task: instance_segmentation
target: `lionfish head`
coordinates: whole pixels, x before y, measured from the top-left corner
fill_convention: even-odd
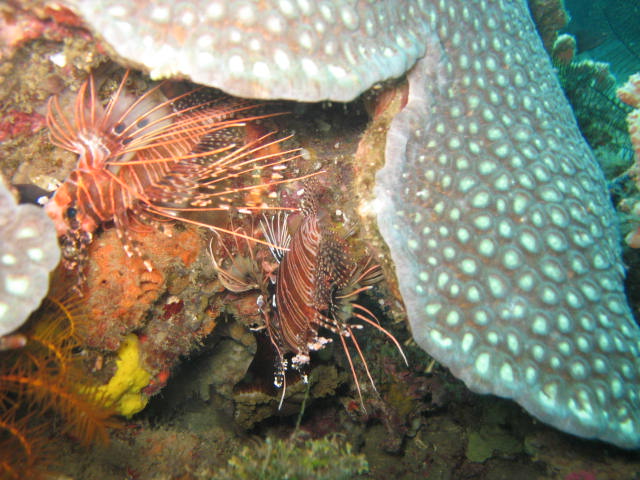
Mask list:
[[[81,278],[82,268],[88,256],[87,248],[91,241],[93,232],[98,228],[94,219],[77,206],[77,196],[72,192],[74,183],[66,182],[58,188],[55,194],[45,205],[45,210],[54,223],[61,248],[63,263],[68,270],[76,271]]]
[[[126,71],[116,90],[104,105],[100,100],[92,74],[79,90],[72,107],[62,107],[57,96],[50,98],[46,117],[51,143],[77,155],[76,166],[45,206],[45,210],[54,222],[63,252],[63,258],[68,269],[78,270],[88,255],[86,251],[93,234],[101,224],[114,219],[117,213],[126,211],[129,205],[124,204],[121,185],[125,183],[118,176],[123,163],[131,160],[149,132],[166,127],[171,121],[168,117],[170,110],[168,103],[158,103],[162,97],[157,85],[138,98],[124,90],[130,72]]]

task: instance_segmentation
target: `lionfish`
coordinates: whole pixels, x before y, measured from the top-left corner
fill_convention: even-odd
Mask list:
[[[319,206],[319,195],[317,187],[309,182],[310,188],[305,189],[301,211],[278,222],[263,222],[263,231],[270,244],[274,257],[279,263],[275,284],[275,290],[270,303],[270,311],[265,313],[266,329],[277,354],[278,362],[274,384],[282,389],[280,407],[283,403],[286,387],[286,372],[289,365],[300,372],[310,362],[310,352],[320,350],[333,340],[320,334],[321,328],[331,332],[339,338],[351,371],[363,411],[364,407],[361,388],[346,338],[350,340],[358,355],[373,389],[377,391],[365,357],[354,332],[367,324],[382,332],[394,343],[406,363],[406,358],[399,343],[393,335],[380,325],[374,313],[356,301],[359,294],[370,289],[382,279],[381,267],[369,256],[357,261],[351,260],[346,236],[341,235],[332,230],[327,211]],[[290,236],[286,233],[287,223],[296,230]]]
[[[137,98],[125,90],[129,73],[127,69],[115,92],[105,105],[100,102],[93,75],[82,85],[76,98],[71,117],[64,112],[56,96],[48,103],[47,122],[52,143],[78,155],[78,164],[47,204],[46,211],[54,221],[61,243],[65,265],[82,277],[82,265],[86,258],[86,249],[95,231],[104,224],[112,222],[128,256],[136,254],[144,258],[132,238],[130,231],[148,229],[150,224],[174,219],[235,235],[241,235],[213,223],[203,223],[188,216],[189,212],[237,210],[243,212],[253,212],[267,208],[262,193],[273,195],[272,186],[288,181],[282,173],[287,163],[299,156],[298,150],[282,150],[280,146],[288,137],[277,138],[272,131],[264,134],[257,121],[278,114],[255,114],[257,105],[220,94],[204,95],[208,91],[198,88],[168,98],[162,93],[167,81],[156,85]],[[145,259],[146,269],[152,269],[150,263]]]

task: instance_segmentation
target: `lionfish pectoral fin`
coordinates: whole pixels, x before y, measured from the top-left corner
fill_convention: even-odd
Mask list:
[[[361,407],[364,413],[367,414],[367,411],[365,406],[359,381],[356,373],[354,364],[346,342],[343,335],[338,335],[340,339],[341,343],[349,364],[352,375],[354,379]],[[375,385],[372,380],[365,362],[364,361],[366,371],[372,384],[375,391]]]
[[[274,245],[269,248],[275,260],[279,264],[287,251],[291,241],[291,235],[287,228],[287,223],[289,216],[289,212],[279,211],[276,215],[272,215],[269,219],[264,213],[260,221],[260,226],[266,241]]]
[[[400,344],[393,334],[391,334],[388,330],[384,329],[376,320],[375,322],[361,314],[354,311],[353,316],[361,320],[374,327],[386,335],[394,344],[398,350],[404,361],[408,367],[409,365],[408,361]],[[376,318],[370,311],[361,305],[353,303],[354,308],[358,308],[364,312],[368,315],[370,315],[374,318]]]

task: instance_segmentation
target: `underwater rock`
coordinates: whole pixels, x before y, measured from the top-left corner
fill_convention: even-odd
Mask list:
[[[353,478],[357,474],[363,474],[368,472],[368,464],[364,455],[353,453],[351,445],[339,436],[329,436],[318,439],[305,439],[302,434],[297,434],[286,440],[267,438],[264,443],[243,448],[241,452],[230,459],[228,468],[218,473],[215,477],[220,480],[239,480],[261,478],[265,480],[289,478],[302,478],[310,480],[347,480]]]
[[[103,350],[117,350],[125,335],[132,331],[141,329],[146,321],[145,315],[149,309],[165,291],[166,287],[165,269],[174,264],[191,265],[198,250],[200,239],[196,231],[192,229],[174,233],[173,237],[168,237],[162,233],[152,230],[143,234],[135,233],[135,239],[142,244],[149,258],[156,262],[157,268],[149,272],[141,258],[127,256],[115,230],[109,229],[101,233],[90,247],[86,289],[87,307],[95,321],[87,330],[85,340],[89,346]]]

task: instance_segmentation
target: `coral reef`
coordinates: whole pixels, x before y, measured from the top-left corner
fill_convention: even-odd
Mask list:
[[[626,83],[617,90],[617,94],[620,100],[634,109],[627,116],[627,121],[630,139],[635,151],[635,162],[627,172],[627,176],[635,180],[637,189],[640,185],[640,74],[635,74],[630,77]],[[638,195],[632,196],[629,195],[620,202],[620,209],[630,214],[633,226],[629,232],[625,235],[625,240],[628,245],[633,248],[640,248],[640,229],[637,225],[640,218],[640,201]]]
[[[90,348],[96,362],[107,363],[100,359],[115,359],[133,332],[139,337],[140,367],[152,376],[142,386],[144,390],[138,398],[143,403],[162,389],[180,358],[195,351],[216,326],[222,298],[216,295],[217,289],[211,282],[214,272],[206,253],[204,237],[195,229],[166,225],[164,234],[154,229],[146,233],[133,233],[134,237],[145,250],[147,258],[155,264],[154,271],[148,272],[141,258],[128,258],[115,231],[110,229],[100,233],[90,247],[86,283],[84,291],[86,308],[93,320],[82,332],[83,343]]]
[[[89,320],[79,329],[73,352],[82,391],[106,391],[123,379],[125,391],[133,373],[143,375],[131,397],[139,406],[148,399],[147,406],[110,435],[110,445],[94,444],[89,451],[76,445],[74,427],[60,437],[61,429],[71,419],[28,401],[33,410],[7,410],[1,437],[16,440],[15,432],[27,432],[34,453],[27,468],[49,468],[53,451],[67,462],[59,475],[71,479],[200,479],[240,473],[227,463],[230,457],[253,469],[251,452],[265,452],[265,438],[270,438],[272,453],[279,439],[298,431],[297,445],[334,434],[367,459],[367,478],[519,478],[526,480],[581,478],[631,478],[638,469],[638,455],[603,443],[585,441],[547,427],[507,400],[474,394],[412,341],[405,325],[406,312],[387,246],[377,232],[374,196],[375,171],[383,165],[387,132],[394,116],[405,106],[409,89],[402,78],[371,90],[351,104],[305,104],[281,101],[274,109],[287,113],[274,121],[283,136],[295,133],[295,143],[304,146],[293,174],[325,170],[320,180],[329,187],[321,228],[340,226],[357,258],[371,253],[388,278],[357,299],[399,340],[411,366],[406,367],[394,346],[368,327],[356,332],[378,392],[366,380],[361,382],[367,412],[361,408],[345,356],[336,340],[311,356],[307,385],[296,371],[289,371],[284,402],[278,409],[282,393],[273,386],[274,348],[262,326],[265,301],[272,293],[278,265],[267,245],[228,235],[210,237],[210,232],[167,222],[161,230],[128,231],[154,269],[150,273],[141,257],[128,258],[109,222],[96,232],[89,248],[84,304]],[[104,85],[98,95],[104,105],[119,83],[123,69],[103,55],[105,44],[93,38],[74,15],[64,8],[47,15],[41,6],[58,2],[8,2],[0,8],[0,16],[17,42],[0,45],[0,112],[12,115],[0,124],[0,170],[14,183],[35,184],[50,191],[76,167],[76,155],[51,146],[44,129],[40,128],[47,98],[56,93],[62,106],[72,104],[89,71]],[[462,105],[476,105],[444,130],[428,136],[435,143],[464,138],[475,139],[472,127],[486,125],[475,115],[489,111],[501,121],[544,114],[549,106],[563,110],[563,100],[546,88],[553,72],[517,43],[531,36],[523,2],[488,2],[489,23],[507,35],[490,38],[482,30],[484,14],[467,18],[482,2],[449,1],[414,4],[428,11],[428,30],[448,52],[453,79],[433,65],[432,85],[444,81]],[[522,148],[522,159],[546,145],[555,145],[553,163],[564,166],[575,158],[567,144],[574,132],[571,121],[561,116],[551,135],[540,130],[534,120],[530,127],[531,150]],[[261,240],[258,218],[230,212],[220,225]],[[270,191],[279,206],[297,208],[299,184]],[[126,89],[136,95],[156,85],[149,79],[132,71]],[[522,69],[493,63],[504,59],[492,49],[502,47],[527,63]],[[476,96],[476,90],[502,78],[513,79],[513,86]],[[537,79],[544,78],[533,104],[518,103],[518,99],[531,97],[526,80]],[[511,124],[503,138],[515,152],[524,142]],[[405,176],[398,193],[444,157],[424,161],[422,174]],[[234,5],[230,0],[198,7],[204,22],[216,4],[226,11]],[[313,18],[327,21],[332,12],[309,3]],[[561,57],[568,65],[575,57],[575,47],[568,42]],[[167,42],[175,28],[184,18],[175,15],[167,22]],[[427,189],[432,196],[447,190],[447,178]],[[305,9],[305,2],[277,2],[276,8]],[[18,330],[13,347],[23,347],[29,328]],[[249,27],[233,31],[240,44],[252,34]],[[464,71],[457,48],[473,52]],[[69,285],[62,270],[54,273],[53,285]],[[499,345],[514,346],[513,337],[490,336]],[[436,108],[419,117],[437,119],[442,111]],[[499,143],[484,138],[480,145],[489,150]],[[194,0],[170,8],[190,8],[200,4]],[[498,269],[501,259],[486,259],[487,266]],[[452,181],[457,185],[467,177],[458,171]],[[365,63],[366,55],[359,51],[352,60]],[[436,105],[446,108],[450,99],[440,97]],[[126,20],[134,25],[147,21],[133,16]],[[515,19],[498,8],[516,9]],[[451,250],[433,250],[435,256],[447,256]],[[485,234],[497,239],[502,231],[494,229]],[[543,49],[536,39],[531,45],[535,53]],[[467,70],[474,80],[461,85]],[[488,207],[483,211],[496,219],[500,216]],[[455,159],[464,162],[464,144]],[[131,334],[138,338],[137,348],[131,348]],[[463,211],[474,211],[469,197]],[[123,355],[133,369],[122,369]],[[522,322],[541,326],[528,316]],[[629,285],[633,310],[638,308]],[[593,128],[604,142],[612,141]],[[511,314],[520,312],[513,300]],[[487,183],[499,179],[488,173]],[[33,33],[20,31],[32,25]]]
[[[32,205],[17,205],[12,194],[6,187],[4,180],[0,175],[0,251],[2,255],[0,262],[0,337],[7,335],[19,327],[38,306],[48,290],[50,273],[59,262],[60,252],[53,224],[40,207]]]
[[[194,229],[174,230],[171,236],[155,231],[131,234],[145,252],[146,257],[157,267],[149,272],[140,257],[129,258],[121,247],[120,240],[114,230],[107,230],[101,233],[89,249],[86,290],[87,306],[96,322],[88,328],[85,340],[89,346],[110,351],[117,350],[123,337],[132,331],[141,330],[148,321],[147,314],[149,310],[167,290],[169,281],[164,272],[170,269],[187,269],[194,263],[197,253],[201,247],[201,236]],[[115,317],[119,322],[112,322]]]
[[[412,38],[403,42],[406,48],[394,59],[399,62],[392,67],[386,66],[386,76],[394,76],[397,69],[405,69],[416,57],[416,44],[430,47],[432,63],[426,66],[427,74],[432,76],[432,85],[439,85],[444,82],[461,86],[459,90],[469,92],[476,91],[477,95],[468,93],[464,99],[456,97],[456,92],[450,91],[452,97],[443,98],[438,104],[442,106],[452,104],[452,116],[466,108],[470,114],[480,115],[484,112],[490,120],[481,119],[469,127],[473,135],[483,134],[477,130],[487,121],[491,121],[494,127],[488,129],[487,136],[478,137],[477,142],[467,140],[470,149],[486,149],[488,155],[495,155],[499,166],[504,158],[517,149],[520,153],[512,160],[518,164],[513,167],[518,169],[524,160],[522,156],[535,156],[537,149],[548,153],[549,163],[555,157],[563,159],[564,176],[558,188],[566,189],[560,192],[545,190],[545,196],[549,198],[560,195],[570,194],[575,196],[576,189],[588,189],[590,200],[589,207],[592,215],[599,217],[602,221],[598,223],[589,219],[588,223],[599,225],[588,231],[580,230],[580,234],[572,233],[579,248],[588,248],[581,245],[585,242],[594,242],[594,236],[603,245],[607,245],[605,264],[610,265],[607,278],[609,283],[599,286],[592,285],[582,286],[587,293],[571,290],[571,296],[566,291],[559,295],[555,290],[555,285],[539,285],[540,295],[550,301],[555,301],[558,296],[563,298],[557,301],[579,302],[588,301],[593,292],[604,289],[614,291],[610,294],[618,297],[621,290],[621,268],[615,246],[617,241],[610,208],[604,194],[604,184],[598,180],[592,184],[590,178],[599,178],[599,173],[592,173],[591,156],[579,139],[567,146],[566,138],[578,138],[568,110],[562,102],[562,98],[553,82],[549,64],[544,58],[544,53],[535,34],[524,1],[508,4],[498,2],[483,10],[481,5],[456,2],[430,3],[416,6],[411,10],[412,14],[402,18],[396,18],[395,14],[401,9],[392,9],[383,17],[396,25],[401,25],[403,30],[413,32]],[[194,58],[202,58],[201,46],[189,47],[192,40],[199,39],[209,45],[219,44],[226,40],[224,28],[219,30],[220,37],[208,36],[203,40],[199,29],[206,25],[225,22],[227,10],[222,4],[216,4],[217,8],[205,9],[207,13],[201,20],[186,6],[172,8],[164,4],[149,5],[145,3],[130,8],[114,3],[110,4],[113,8],[108,9],[109,15],[100,15],[98,11],[99,7],[93,3],[77,0],[69,3],[115,48],[122,47],[127,51],[121,51],[119,55],[129,58],[135,56],[141,58],[132,50],[145,43],[138,41],[136,34],[122,36],[117,34],[118,28],[122,27],[148,35],[152,42],[163,42],[162,46],[154,45],[152,53],[163,52],[161,56],[163,60],[168,60],[179,71],[184,72],[183,65],[188,65],[192,68]],[[304,98],[299,89],[293,88],[289,91],[291,75],[298,71],[296,65],[307,65],[306,73],[310,72],[310,68],[316,73],[321,61],[323,65],[327,65],[323,56],[313,57],[312,63],[301,61],[310,59],[303,54],[298,58],[279,48],[265,51],[262,47],[264,42],[260,40],[252,41],[252,30],[244,24],[255,22],[258,13],[254,8],[246,7],[241,12],[240,23],[236,25],[239,38],[244,39],[246,43],[239,42],[234,45],[253,45],[255,48],[248,52],[240,47],[220,50],[220,57],[215,57],[210,54],[201,62],[194,62],[200,66],[211,65],[218,61],[232,63],[230,71],[224,68],[207,69],[207,72],[223,73],[229,71],[242,74],[233,78],[226,88],[232,91],[246,83],[251,85],[241,93],[257,96]],[[521,103],[525,111],[537,112],[536,107],[547,114],[557,128],[548,134],[543,141],[538,138],[542,133],[536,130],[543,122],[538,119],[533,124],[525,112],[519,124],[522,128],[513,128],[513,123],[517,121],[510,110]],[[301,84],[310,86],[301,90],[318,96],[312,98],[338,98],[329,93],[334,86],[344,87],[339,82],[331,81],[324,83],[309,79],[307,75],[299,75]],[[560,410],[565,412],[566,402],[558,400],[554,393],[555,382],[547,384],[551,392],[540,401],[546,405],[542,410],[548,409],[549,413],[543,413],[538,409],[527,403],[536,413],[551,422],[555,421],[556,404],[561,404]],[[549,252],[550,258],[547,269],[551,283],[562,274],[562,268],[558,269],[554,259],[556,254],[554,248],[564,249],[565,232],[560,231],[559,236],[553,237],[561,240],[552,245]],[[527,246],[532,248],[543,240],[538,239],[536,231],[539,215],[532,215],[525,221],[533,224],[521,228],[530,229],[526,238]],[[596,400],[583,398],[586,394],[581,394],[580,398],[574,399],[570,402],[578,418],[583,408],[589,410]],[[378,66],[375,56],[368,55],[365,47],[362,58],[356,63],[368,71],[375,72]],[[365,11],[358,13],[349,10],[342,4],[336,4],[335,11],[343,14],[341,18],[344,24],[345,18],[356,20],[361,15],[368,15]],[[494,361],[491,365],[501,364],[506,383],[516,381],[511,377],[517,369],[515,364]],[[446,72],[442,65],[437,64],[438,45],[444,45],[447,54],[443,56],[450,60],[451,72]],[[484,234],[499,238],[513,230],[499,229],[497,223],[489,221],[488,231],[483,230]],[[505,284],[502,277],[493,275],[491,284],[483,287],[500,295]],[[549,174],[542,166],[534,172],[542,176],[544,180],[535,180],[522,171],[520,177],[524,183],[546,182]],[[572,431],[590,436],[594,430],[605,429],[601,422],[596,426],[578,426],[571,424]],[[588,171],[589,180],[585,178],[580,186],[568,181],[575,169]],[[281,69],[285,57],[287,69],[275,73],[269,66],[270,62],[264,61],[271,52],[278,53],[278,58],[274,58],[276,66]],[[622,312],[623,318],[628,318],[628,309],[623,298],[606,303]],[[151,54],[148,67],[157,73],[170,74],[154,61],[159,57]],[[292,22],[311,13],[304,10],[299,12],[295,9],[285,12],[292,15]],[[356,87],[347,94],[351,98],[376,79],[371,79]],[[381,12],[373,10],[374,17],[370,23],[363,22],[373,29],[369,33],[373,34]],[[533,318],[537,318],[533,308],[524,307],[524,316],[531,324]],[[633,335],[629,333],[621,343],[632,350],[637,349],[632,340]],[[587,316],[582,322],[587,330],[592,329],[592,324],[597,324],[597,319]],[[463,182],[463,175],[455,173],[445,179],[449,183]],[[583,220],[583,210],[577,207],[570,211],[579,223]],[[490,193],[478,196],[478,206],[492,201]],[[497,381],[497,392],[512,395],[512,387],[502,386]],[[442,130],[439,135],[457,131],[465,126],[452,126],[448,130],[442,122]],[[388,148],[386,162],[393,162],[398,149]],[[498,58],[509,64],[508,75],[498,68]],[[451,149],[464,148],[459,142],[459,138],[455,137],[450,138]],[[479,369],[489,368],[486,359],[490,354],[486,352],[480,359]],[[497,81],[497,86],[488,86],[484,83],[485,75],[489,75]],[[153,22],[139,22],[145,26],[138,29],[138,17],[153,17]],[[382,229],[394,221],[380,217],[378,223]],[[563,428],[570,428],[565,424],[564,413],[559,413],[557,422]],[[526,204],[526,199],[519,197],[519,201],[514,201],[514,208],[519,209]],[[156,40],[152,33],[159,23],[162,40]],[[489,255],[496,260],[491,267],[500,270],[504,268],[496,256]],[[108,40],[114,36],[129,40],[116,46],[114,41]],[[505,208],[510,204],[507,198],[496,203],[497,208]],[[484,57],[471,60],[468,52],[481,52]],[[471,77],[468,73],[470,67],[485,74]],[[488,42],[492,38],[492,48],[480,45],[478,38]],[[514,42],[512,33],[514,28],[522,33]],[[420,286],[423,280],[415,280],[410,282],[412,288]],[[625,424],[625,411],[621,410],[619,425]],[[376,44],[375,51],[384,51],[385,43]],[[407,291],[402,291],[402,296],[405,303],[410,302]],[[255,79],[256,74],[261,80],[259,88],[252,88],[255,84]],[[572,318],[573,313],[567,314],[563,312],[559,319]],[[488,385],[474,386],[481,391],[488,391]],[[545,319],[544,323],[545,329],[551,321],[557,323],[557,319]],[[589,423],[595,416],[586,414],[584,422]],[[584,261],[579,266],[576,259],[574,268],[582,271]],[[625,378],[623,384],[633,382],[634,374],[629,378]],[[564,221],[556,216],[561,228],[566,228]],[[416,114],[422,115],[427,123],[426,109]],[[193,35],[183,35],[187,26]],[[457,316],[453,313],[449,321],[455,323]],[[283,6],[279,5],[269,12],[282,13],[276,10]],[[177,51],[184,52],[183,46],[189,54],[177,55]],[[511,295],[504,298],[514,301],[519,300]],[[584,371],[576,365],[578,377]],[[484,221],[484,217],[478,211],[480,224]],[[450,249],[441,253],[446,256],[450,255]],[[549,353],[556,363],[561,360]],[[474,169],[478,167],[477,163],[469,162]],[[392,127],[390,137],[397,135]],[[297,32],[296,28],[290,28],[285,31]],[[324,15],[329,15],[332,10],[328,8]],[[267,36],[270,41],[276,41],[275,37]],[[478,85],[473,84],[473,78],[477,78]],[[405,211],[403,206],[393,210]],[[384,43],[384,35],[379,35],[380,40]],[[505,89],[509,91],[508,95],[501,94]],[[626,436],[620,443],[629,442]],[[488,181],[500,183],[498,178]],[[510,177],[499,177],[508,182]],[[407,30],[407,21],[413,26]],[[501,343],[500,337],[492,342]],[[250,70],[252,75],[242,76]],[[331,75],[326,75],[327,79],[336,78]],[[432,114],[428,117],[436,124]],[[442,310],[438,315],[443,316],[446,311]],[[437,339],[442,342],[447,343],[447,339]],[[558,136],[563,138],[562,142],[557,141]],[[624,433],[629,436],[633,437],[634,433]],[[337,40],[343,36],[333,35]],[[277,83],[283,78],[285,84]],[[462,103],[467,98],[469,105]],[[507,123],[502,126],[497,120]],[[421,173],[410,178],[419,178]],[[438,324],[439,328],[447,329],[442,325]],[[513,255],[506,259],[511,262]],[[489,16],[488,10],[495,12]],[[273,25],[281,25],[276,20]],[[469,28],[461,27],[469,23]],[[277,90],[269,90],[275,85]],[[390,218],[394,218],[394,213],[390,213]],[[133,47],[127,46],[130,40]],[[412,199],[406,202],[411,206]],[[534,82],[538,87],[532,89]],[[393,187],[397,192],[402,189]],[[550,113],[553,104],[554,113]],[[378,177],[380,183],[383,174]],[[177,10],[184,7],[188,10]],[[268,4],[264,8],[272,8]],[[484,18],[484,24],[479,19]],[[192,78],[198,78],[192,73]],[[389,235],[384,235],[388,241]],[[393,178],[392,174],[386,178]],[[445,322],[442,318],[438,322]]]
[[[574,37],[564,34],[557,39],[551,52],[552,60],[558,72],[559,79],[566,96],[570,103],[581,132],[591,147],[607,179],[612,179],[621,175],[628,169],[633,160],[633,156],[625,124],[625,118],[629,109],[616,98],[616,81],[610,71],[609,64],[585,59],[578,60],[576,56],[576,43]]]
[[[565,8],[563,0],[528,0],[528,6],[545,48],[550,53],[559,32],[569,22],[569,15]]]
[[[636,162],[640,162],[640,72],[630,77],[626,83],[617,90],[617,94],[621,101],[635,109],[627,115],[627,120],[629,132],[636,156]]]
[[[250,429],[263,420],[276,416],[286,417],[298,412],[307,396],[310,404],[325,397],[335,395],[338,389],[346,380],[346,375],[340,375],[336,367],[332,365],[311,365],[305,381],[298,375],[289,375],[286,381],[287,385],[286,391],[276,390],[262,378],[255,378],[238,384],[234,390],[233,397],[235,405],[234,418],[238,425],[246,429]],[[268,372],[259,372],[264,376],[274,376],[271,368]],[[262,357],[256,356],[257,361]]]

